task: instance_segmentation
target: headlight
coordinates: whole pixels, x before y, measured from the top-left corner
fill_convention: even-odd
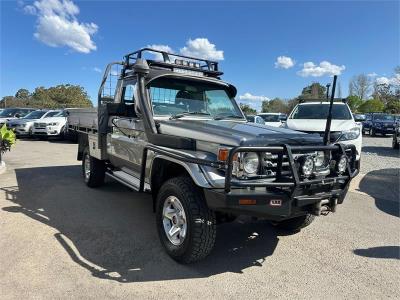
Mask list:
[[[337,167],[336,165],[337,171],[339,173],[344,173],[346,170],[348,162],[348,160],[346,156],[341,156],[341,157],[337,163]]]
[[[374,125],[377,127],[381,127],[383,125],[380,123],[375,123]]]
[[[256,174],[258,170],[259,166],[259,157],[257,153],[252,152],[248,152],[243,154],[243,168],[246,173],[250,175]]]
[[[300,161],[301,171],[304,176],[311,176],[314,170],[315,165],[314,162],[313,158],[310,156],[302,156],[301,158],[300,156]]]
[[[314,156],[314,161],[315,167],[320,167],[324,165],[325,165],[325,155],[324,151],[318,151],[315,157]]]
[[[359,127],[355,127],[347,131],[343,131],[339,139],[339,141],[344,141],[357,139],[359,137],[360,133],[360,129]]]

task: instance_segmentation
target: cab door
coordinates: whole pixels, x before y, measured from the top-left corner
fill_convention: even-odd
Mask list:
[[[119,109],[121,110],[121,114],[110,119],[112,131],[109,137],[108,148],[108,153],[112,156],[110,159],[113,165],[130,174],[136,177],[140,177],[142,155],[144,146],[144,138],[145,140],[143,121],[135,114],[135,97],[136,81],[132,80],[123,83]]]

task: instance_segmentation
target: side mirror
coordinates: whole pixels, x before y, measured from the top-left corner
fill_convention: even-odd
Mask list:
[[[15,115],[16,118],[20,118],[21,116],[22,115],[18,113],[16,114]]]
[[[361,117],[362,118],[359,117],[357,118],[355,118],[355,122],[362,122],[366,121],[366,119]]]

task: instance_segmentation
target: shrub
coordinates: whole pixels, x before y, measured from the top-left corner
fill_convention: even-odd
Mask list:
[[[15,144],[16,140],[15,134],[12,130],[8,130],[6,126],[6,124],[4,124],[0,130],[0,141],[1,139],[0,150],[1,154],[3,154],[5,152],[10,150],[12,145]]]

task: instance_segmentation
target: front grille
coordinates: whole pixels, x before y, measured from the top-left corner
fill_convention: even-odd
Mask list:
[[[36,123],[35,121],[34,126],[36,128],[45,128],[46,127],[46,123]]]

